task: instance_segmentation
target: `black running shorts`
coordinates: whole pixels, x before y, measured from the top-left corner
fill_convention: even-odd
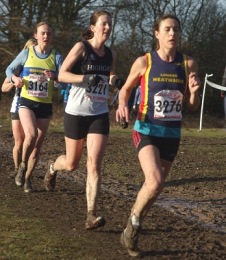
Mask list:
[[[50,103],[42,103],[31,100],[21,97],[19,103],[19,108],[27,108],[33,111],[36,117],[36,118],[43,119],[51,118],[53,113],[52,110],[52,104]]]
[[[11,120],[20,120],[19,115],[18,113],[13,112],[9,113],[11,114]]]
[[[88,133],[95,133],[104,135],[108,136],[109,134],[109,127],[110,129],[109,122],[109,113],[106,113],[98,115],[90,116],[86,116],[72,115],[65,112],[64,115],[64,124],[65,136],[72,139],[79,140],[77,139],[82,139],[86,137]]]
[[[148,145],[153,145],[158,148],[158,149],[160,153],[160,158],[168,161],[173,162],[177,154],[179,147],[180,143],[180,139],[178,138],[166,138],[158,137],[147,135],[142,134],[136,131],[133,131],[133,138],[134,144],[138,152],[144,147]]]

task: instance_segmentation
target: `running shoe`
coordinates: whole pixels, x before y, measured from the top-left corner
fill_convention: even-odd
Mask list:
[[[16,175],[17,175],[18,169],[16,169],[8,175],[9,178],[14,179],[15,179]]]
[[[96,217],[95,215],[88,215],[87,218],[85,225],[85,229],[88,230],[92,230],[97,228],[102,227],[104,226],[106,222],[104,218],[100,216]]]
[[[26,193],[30,193],[34,191],[32,184],[30,179],[26,179],[28,180],[25,180],[24,188],[24,192]]]
[[[25,179],[26,169],[22,167],[21,163],[18,170],[18,171],[15,177],[15,182],[17,186],[22,187],[24,186]]]
[[[53,163],[54,163],[53,161],[49,161],[47,166],[47,170],[44,178],[44,185],[47,191],[53,191],[55,188],[57,172],[55,171],[53,171]]]
[[[140,229],[140,226],[138,225],[132,225],[131,218],[130,216],[126,229],[122,232],[122,233],[120,237],[120,241],[123,246],[127,249],[128,253],[131,257],[139,257],[143,254],[142,253],[138,247],[137,245],[138,241],[138,237]]]

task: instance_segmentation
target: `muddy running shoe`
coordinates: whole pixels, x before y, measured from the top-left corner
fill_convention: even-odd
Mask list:
[[[18,169],[16,169],[7,176],[11,179],[15,179],[16,174],[17,176]]]
[[[24,188],[24,192],[26,193],[30,193],[34,191],[32,184],[30,179],[26,179],[28,180],[25,180]]]
[[[138,257],[142,256],[142,252],[140,250],[137,246],[138,241],[138,237],[140,229],[141,228],[140,225],[132,225],[132,221],[130,216],[126,229],[122,232],[120,239],[121,244],[127,249],[129,255],[133,257]],[[135,216],[134,214],[132,217]]]
[[[88,230],[92,230],[97,228],[102,227],[104,226],[106,222],[104,218],[100,216],[96,217],[95,215],[88,215],[87,218],[85,225],[85,229]]]
[[[17,173],[15,177],[15,182],[17,186],[22,187],[23,187],[25,180],[26,169],[21,166],[23,165],[20,165]]]
[[[49,161],[47,166],[47,170],[44,178],[44,185],[47,191],[53,191],[55,188],[57,172],[53,170],[53,161]]]

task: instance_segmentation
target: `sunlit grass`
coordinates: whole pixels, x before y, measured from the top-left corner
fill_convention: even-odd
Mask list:
[[[207,138],[226,138],[226,129],[210,128],[202,129],[200,132],[199,129],[195,129],[193,128],[189,129],[185,128],[187,129],[182,128],[182,137],[184,136],[195,137],[200,138],[198,137]]]
[[[186,127],[182,127],[182,137],[185,136],[193,137],[212,138],[225,138],[226,136],[226,128],[212,128],[202,127],[202,129],[200,132],[198,122],[196,122],[195,126],[189,127],[186,123]],[[120,135],[131,134],[133,127],[133,123],[130,123],[129,128],[125,129],[123,129],[115,123],[111,126],[110,130],[110,134],[115,135]],[[61,132],[63,133],[64,131],[63,118],[62,121],[58,120],[58,121],[51,120],[50,122],[49,129],[50,132]],[[1,128],[0,126],[0,131],[7,131],[11,130],[11,120],[9,119],[1,119],[0,122]]]

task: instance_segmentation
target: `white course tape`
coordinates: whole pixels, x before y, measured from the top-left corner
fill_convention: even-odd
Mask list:
[[[226,87],[224,87],[220,85],[213,83],[207,80],[206,79],[207,84],[214,88],[224,91],[226,91]]]

